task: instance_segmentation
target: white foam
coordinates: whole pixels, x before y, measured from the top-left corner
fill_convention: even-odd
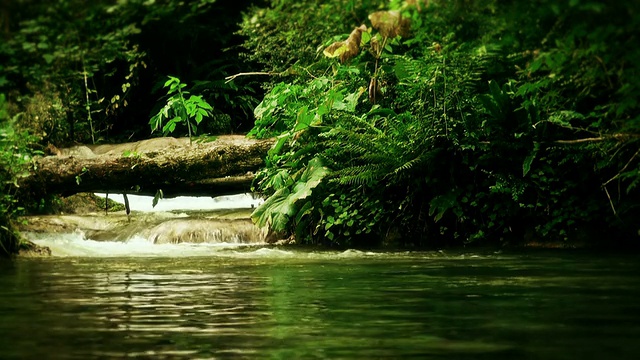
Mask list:
[[[253,208],[259,206],[263,201],[263,199],[255,198],[252,194],[246,193],[245,194],[231,195],[216,197],[180,197],[161,199],[155,207],[152,206],[153,200],[152,196],[129,194],[127,195],[131,211],[157,212],[182,210],[186,211],[191,210],[208,210],[231,209]],[[108,194],[110,199],[122,204],[125,202],[122,194]],[[105,193],[96,193],[96,195],[105,198]]]
[[[46,234],[24,233],[26,237],[38,245],[49,247],[52,252],[52,256],[63,257],[173,257],[196,256],[210,256],[218,254],[222,250],[239,248],[247,245],[226,243],[205,243],[195,244],[191,243],[171,244],[154,244],[145,238],[136,236],[126,241],[97,241],[85,238],[81,232],[65,234]]]
[[[265,244],[209,243],[177,243],[155,244],[142,236],[135,236],[126,241],[99,241],[88,239],[80,232],[61,234],[23,233],[24,236],[38,245],[49,247],[54,257],[186,257],[203,256],[252,259],[282,258],[319,259],[326,260],[352,258],[362,258],[380,256],[385,256],[385,253],[365,252],[356,250],[336,251],[306,251],[298,249],[292,250],[286,250],[269,247]]]

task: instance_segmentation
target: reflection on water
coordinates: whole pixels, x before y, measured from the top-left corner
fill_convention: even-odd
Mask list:
[[[384,358],[451,359],[636,359],[640,352],[640,315],[638,258],[589,256],[580,254],[510,255],[476,255],[429,253],[304,252],[287,250],[239,248],[227,250],[227,256],[197,257],[141,257],[21,259],[0,263],[0,343],[1,359],[58,358],[88,359],[126,357],[180,359],[374,359]]]

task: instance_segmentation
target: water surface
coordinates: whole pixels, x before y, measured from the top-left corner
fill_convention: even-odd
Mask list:
[[[120,253],[109,257],[88,255],[16,260],[0,264],[0,359],[102,359],[127,357],[157,359],[599,359],[637,359],[640,355],[640,268],[637,256],[555,252],[519,254],[428,252],[407,253],[325,252],[217,244],[184,252],[152,253],[137,257]]]

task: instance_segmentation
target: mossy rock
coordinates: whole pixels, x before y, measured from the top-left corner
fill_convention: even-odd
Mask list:
[[[51,207],[47,213],[52,214],[83,214],[100,212],[104,212],[107,205],[107,211],[112,212],[125,210],[124,205],[109,199],[102,198],[92,193],[80,193],[64,198],[58,198],[52,202]]]
[[[25,257],[46,257],[51,256],[51,249],[47,247],[38,245],[30,241],[22,241],[18,249],[18,256]]]

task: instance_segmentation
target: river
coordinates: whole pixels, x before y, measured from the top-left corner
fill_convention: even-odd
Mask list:
[[[338,251],[231,243],[180,243],[154,244],[135,237],[125,241],[95,241],[76,234],[43,234],[39,242],[75,250],[45,258],[21,258],[0,263],[0,359],[366,359],[637,359],[640,355],[640,263],[637,255],[601,254],[573,251],[500,252],[496,251],[374,252],[352,250]]]

